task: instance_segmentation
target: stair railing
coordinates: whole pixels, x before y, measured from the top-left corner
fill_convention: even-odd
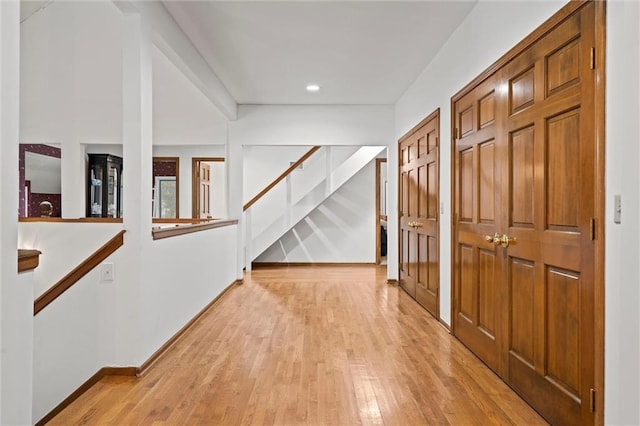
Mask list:
[[[245,213],[244,222],[245,220],[245,269],[251,271],[252,253],[252,229],[251,208],[253,205],[281,182],[286,179],[287,188],[286,189],[286,199],[285,220],[287,224],[290,223],[292,206],[291,187],[291,173],[299,167],[322,147],[314,146],[292,164],[281,174],[250,200],[244,204],[243,209]]]

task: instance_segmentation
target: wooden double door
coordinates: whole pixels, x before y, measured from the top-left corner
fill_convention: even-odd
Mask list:
[[[454,272],[453,329],[456,336],[485,362],[552,424],[582,424],[594,422],[594,354],[603,348],[594,348],[594,261],[597,213],[595,191],[597,186],[595,113],[596,77],[594,59],[595,37],[595,3],[585,3],[577,6],[552,29],[495,71],[478,79],[453,98],[454,144],[454,231],[453,240]]]
[[[401,287],[437,318],[439,315],[439,192],[439,111],[438,109],[399,140],[399,192],[400,196],[399,211],[400,232],[399,275]]]

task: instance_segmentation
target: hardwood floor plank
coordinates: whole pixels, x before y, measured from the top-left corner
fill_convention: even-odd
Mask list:
[[[262,268],[248,273],[243,286],[234,287],[140,378],[105,377],[51,421],[52,425],[131,425],[135,424],[204,425],[300,425],[517,424],[546,424],[538,415],[422,308],[399,288],[386,284],[386,271],[378,266]]]

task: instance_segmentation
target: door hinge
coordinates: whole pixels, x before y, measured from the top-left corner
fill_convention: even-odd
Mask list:
[[[596,402],[596,396],[595,389],[591,388],[590,391],[590,410],[591,412],[595,412],[596,406],[595,408]]]
[[[595,69],[595,47],[592,47],[590,51],[590,69]]]
[[[591,218],[590,221],[590,238],[592,241],[595,240],[596,234],[596,223],[595,218]]]

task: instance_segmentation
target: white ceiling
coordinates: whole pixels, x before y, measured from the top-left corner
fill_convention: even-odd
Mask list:
[[[239,104],[394,104],[418,76],[477,1],[298,1],[163,1],[166,7]],[[304,87],[310,83],[317,83],[323,88],[317,93],[307,93]]]

